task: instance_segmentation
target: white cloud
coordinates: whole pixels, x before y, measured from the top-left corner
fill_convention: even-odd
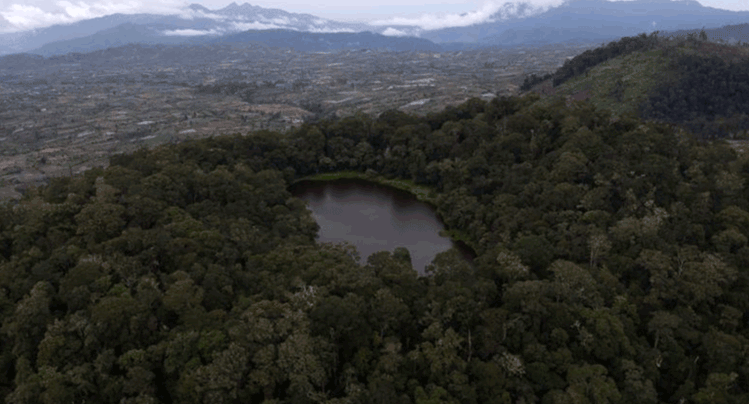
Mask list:
[[[76,20],[87,19],[96,17],[95,13],[91,11],[91,7],[85,3],[81,2],[74,4],[67,1],[60,1],[56,4],[63,9],[67,15]]]
[[[390,27],[388,27],[384,32],[383,30],[382,35],[389,36],[407,36],[408,34],[407,32]]]
[[[347,29],[343,28],[339,29],[327,27],[310,27],[309,29],[308,27],[308,32],[315,33],[350,33],[357,32],[351,29]]]
[[[561,4],[563,0],[542,0],[540,1],[533,1],[533,4],[529,3],[518,5],[518,3],[503,3],[492,1],[486,3],[476,10],[460,14],[448,14],[444,15],[430,14],[426,14],[416,17],[396,17],[388,19],[372,21],[370,24],[375,26],[396,25],[417,26],[423,29],[428,30],[438,29],[450,27],[460,27],[499,20],[517,14],[526,15],[547,9],[552,6]]]
[[[267,24],[259,22],[233,22],[231,25],[233,29],[238,31],[255,30],[285,29],[286,28],[275,24]]]
[[[385,28],[394,27],[390,32],[394,35],[403,30],[402,26],[417,26],[423,29],[434,29],[464,26],[499,20],[517,14],[526,15],[530,12],[543,10],[562,4],[564,0],[453,0],[431,4],[415,0],[374,0],[368,3],[327,0],[310,5],[309,1],[287,0],[279,7],[290,12],[307,12],[316,16],[311,25],[317,26],[321,32],[338,32],[328,28],[327,18],[362,21],[367,21],[374,26]],[[268,0],[31,0],[0,0],[0,32],[16,32],[54,25],[71,23],[84,19],[99,17],[116,13],[130,14],[137,13],[169,14],[187,18],[209,18],[218,21],[242,21],[244,16],[219,15],[213,12],[192,10],[187,7],[192,3],[199,3],[211,9],[219,9],[234,1],[238,3],[250,2],[255,5],[266,8],[278,8],[280,3]],[[749,9],[749,0],[698,0],[702,5],[737,11]],[[265,29],[278,28],[295,22],[293,18],[260,21],[261,25],[248,26],[244,29]],[[517,7],[516,1],[524,1],[527,7]]]
[[[183,29],[178,30],[164,31],[162,33],[169,36],[193,36],[214,35],[218,35],[223,33],[215,29],[207,30]]]
[[[14,4],[4,11],[0,12],[1,16],[13,26],[11,27],[21,30],[31,29],[42,26],[74,22],[72,18],[66,14],[54,13],[46,12],[40,8],[34,6],[30,6],[17,4]]]
[[[184,18],[190,18],[188,19],[197,18],[204,18],[216,20],[221,21],[227,20],[227,17],[223,15],[212,13],[206,13],[202,11],[189,10],[183,11],[179,15]]]

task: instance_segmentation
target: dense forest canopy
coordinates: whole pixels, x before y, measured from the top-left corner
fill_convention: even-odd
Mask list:
[[[685,53],[674,57],[672,64],[673,76],[655,89],[641,108],[642,117],[678,123],[684,123],[694,132],[706,138],[715,138],[741,134],[745,137],[749,128],[749,117],[746,112],[749,108],[749,58],[734,60],[728,60],[716,55],[706,55],[698,53]]]
[[[110,167],[53,181],[49,186],[30,191],[20,202],[0,205],[0,394],[7,403],[107,402],[118,403],[324,402],[329,403],[743,403],[749,401],[749,238],[749,161],[722,142],[704,143],[678,128],[625,116],[617,118],[584,102],[537,108],[534,97],[474,100],[422,118],[391,110],[376,118],[360,115],[308,124],[287,133],[260,132],[198,140],[112,157]],[[437,209],[448,227],[459,232],[478,253],[471,266],[454,251],[439,255],[424,277],[416,276],[407,251],[380,252],[360,265],[353,247],[315,243],[317,226],[304,204],[286,189],[295,180],[311,174],[342,170],[403,179],[434,189]]]

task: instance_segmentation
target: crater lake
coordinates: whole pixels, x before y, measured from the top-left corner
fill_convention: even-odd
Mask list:
[[[409,251],[413,267],[419,274],[424,275],[426,266],[430,264],[436,255],[456,246],[464,256],[470,257],[467,247],[458,245],[449,238],[439,234],[445,228],[433,208],[405,191],[364,180],[354,179],[338,179],[327,181],[302,180],[292,185],[290,190],[293,195],[307,202],[314,218],[320,227],[317,241],[322,242],[347,242],[355,246],[360,255],[361,260],[364,264],[368,256],[376,252],[386,250],[391,252],[398,247],[406,247]]]

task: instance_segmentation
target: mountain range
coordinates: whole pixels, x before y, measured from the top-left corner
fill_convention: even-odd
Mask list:
[[[737,12],[706,7],[693,0],[645,0],[623,1],[589,0],[569,0],[561,5],[536,14],[524,17],[512,17],[497,21],[484,23],[466,27],[457,27],[424,32],[419,36],[438,43],[451,42],[478,42],[484,44],[516,45],[521,44],[565,42],[575,40],[597,41],[635,35],[642,32],[667,31],[700,28],[714,28],[729,24],[737,24],[749,22],[749,12]]]
[[[270,45],[313,51],[357,47],[428,50],[443,48],[456,49],[462,46],[507,46],[569,42],[598,42],[655,30],[667,31],[714,27],[749,22],[749,12],[736,12],[703,6],[694,0],[640,0],[615,2],[604,0],[569,0],[561,5],[544,10],[535,8],[527,2],[508,3],[486,22],[469,26],[427,30],[411,25],[370,24],[341,22],[310,15],[235,3],[218,10],[210,10],[196,3],[173,15],[139,14],[117,14],[34,30],[0,35],[0,54],[27,52],[45,55],[84,52],[132,43],[165,44],[235,42],[241,38]]]

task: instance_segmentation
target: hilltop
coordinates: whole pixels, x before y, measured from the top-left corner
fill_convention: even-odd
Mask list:
[[[680,125],[705,138],[746,136],[749,120],[743,112],[749,104],[749,47],[734,38],[730,41],[724,40],[726,32],[743,32],[748,28],[746,24],[710,30],[680,32],[663,37],[656,33],[624,38],[596,49],[586,51],[567,61],[557,70],[544,76],[528,76],[521,90],[542,94],[538,104],[548,106],[561,96],[569,102],[587,100],[597,107],[611,110],[615,116],[631,115]]]

